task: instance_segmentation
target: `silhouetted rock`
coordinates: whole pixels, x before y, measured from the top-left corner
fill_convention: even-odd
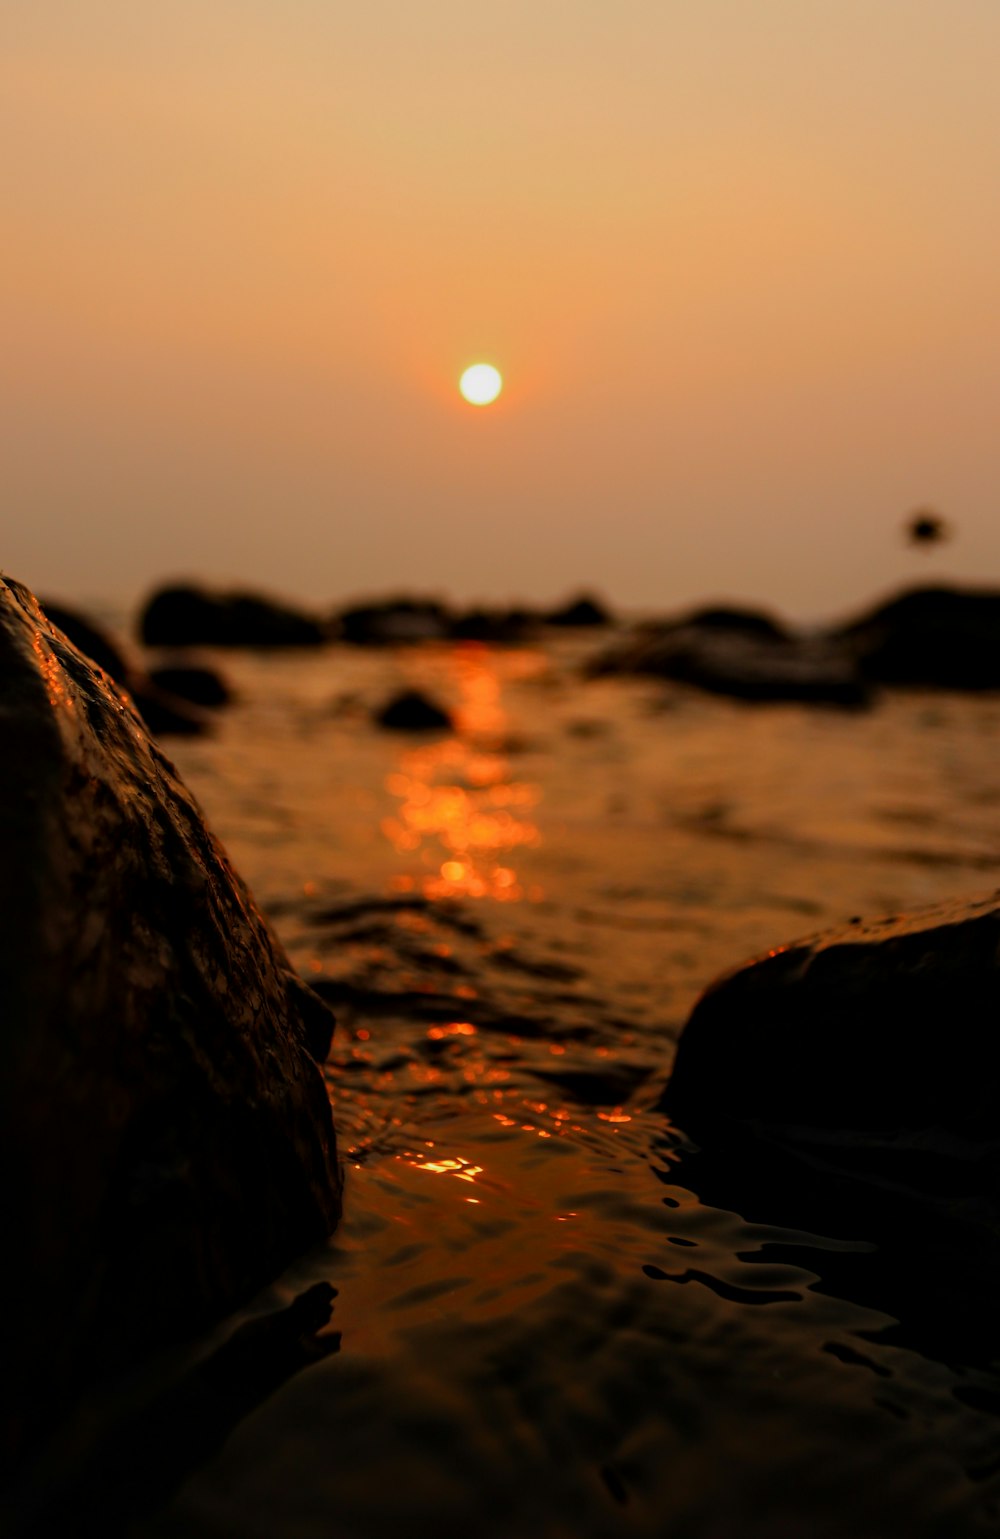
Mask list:
[[[833,640],[848,651],[865,677],[881,683],[933,686],[961,689],[1000,689],[1000,591],[992,589],[964,589],[949,587],[926,587],[908,590],[830,634]]]
[[[335,618],[342,641],[361,646],[395,646],[447,639],[451,620],[446,608],[436,600],[400,597],[353,606],[343,611]]]
[[[544,616],[545,623],[552,626],[572,628],[603,626],[610,624],[613,618],[606,606],[597,598],[588,594],[581,594],[564,605],[551,611]]]
[[[778,1159],[767,1179],[783,1186],[799,1180],[811,1194],[822,1176],[847,1192],[858,1224],[862,1201],[884,1227],[922,1213],[981,1242],[1000,1262],[1000,1124],[1000,896],[999,892],[979,901],[949,903],[917,914],[849,925],[778,948],[722,977],[700,998],[684,1030],[661,1107],[700,1144],[735,1148],[744,1163],[761,1147]]]
[[[78,649],[105,671],[110,678],[127,689],[150,731],[157,736],[171,735],[196,736],[207,730],[208,722],[201,710],[191,708],[201,703],[172,690],[164,679],[151,677],[129,653],[128,649],[84,616],[64,606],[43,601],[42,607],[48,617]]]
[[[89,1375],[209,1319],[235,1304],[337,1223],[341,1184],[328,1097],[317,1061],[328,1049],[332,1021],[327,1010],[297,976],[179,780],[123,694],[51,624],[26,588],[0,578],[0,845],[0,987],[2,991],[0,1134],[3,1149],[5,1266],[0,1304],[3,1456],[8,1462],[66,1409]]]
[[[490,610],[475,608],[456,615],[452,620],[449,629],[449,638],[458,641],[475,641],[495,645],[517,645],[528,639],[533,631],[536,622],[531,614],[524,609]]]
[[[167,647],[203,646],[280,648],[318,645],[328,639],[326,630],[316,618],[270,598],[259,595],[240,593],[217,594],[194,586],[178,585],[159,589],[147,603],[140,618],[140,632],[145,645]]]
[[[150,673],[151,680],[157,686],[175,697],[205,708],[214,709],[230,703],[232,699],[232,692],[226,681],[215,669],[195,664],[173,663],[153,668]]]
[[[686,627],[743,636],[749,638],[777,642],[791,642],[795,639],[789,629],[764,611],[724,605],[713,605],[699,608],[691,612],[680,622]]]
[[[447,712],[417,690],[408,690],[399,693],[375,715],[376,723],[386,729],[411,732],[439,731],[450,731],[452,727],[451,719]]]
[[[757,703],[789,702],[854,707],[868,703],[871,687],[860,677],[849,655],[839,646],[820,638],[796,638],[781,630],[773,634],[755,619],[745,623],[730,612],[711,610],[686,621],[646,625],[591,663],[587,671],[594,675],[613,673],[646,674],[692,685],[715,694]]]

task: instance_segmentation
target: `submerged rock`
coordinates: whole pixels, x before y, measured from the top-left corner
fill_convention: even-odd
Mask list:
[[[695,686],[711,693],[758,703],[787,702],[854,707],[868,703],[872,691],[845,650],[821,638],[794,637],[763,617],[724,610],[706,610],[681,621],[644,625],[619,645],[592,662],[588,671],[596,675],[618,673],[651,675]]]
[[[341,1186],[329,1102],[318,1063],[328,1048],[333,1019],[292,968],[169,762],[160,754],[126,696],[52,625],[26,588],[0,578],[0,914],[1,1055],[0,1134],[3,1152],[6,1252],[0,1318],[4,1371],[1,1445],[7,1465],[68,1407],[79,1387],[99,1370],[207,1321],[240,1300],[337,1223]]]
[[[416,732],[435,731],[452,731],[452,719],[446,711],[420,692],[415,690],[406,690],[395,695],[375,716],[376,723],[382,727],[390,730]]]
[[[1000,1263],[1000,1123],[1000,897],[1000,892],[974,902],[954,902],[916,914],[848,925],[780,948],[722,977],[700,998],[684,1030],[661,1108],[699,1142],[737,1149],[737,1165],[746,1168],[754,1148],[779,1152],[786,1164],[772,1168],[767,1180],[779,1187],[805,1175],[810,1201],[818,1201],[817,1180],[825,1175],[847,1190],[855,1221],[862,1203],[874,1204],[879,1229],[914,1215],[925,1224],[932,1209],[938,1222],[974,1235]]]
[[[1000,591],[993,589],[961,589],[942,586],[910,589],[881,604],[858,619],[830,633],[831,639],[848,652],[865,678],[882,683],[966,689],[1000,689]]]
[[[192,585],[178,585],[159,589],[147,603],[140,618],[140,633],[145,645],[168,647],[207,646],[281,648],[319,645],[329,638],[325,627],[314,617],[268,597],[238,592],[217,594]]]

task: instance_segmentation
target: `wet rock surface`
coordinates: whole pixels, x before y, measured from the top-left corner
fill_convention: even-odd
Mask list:
[[[172,767],[152,742],[129,700],[51,624],[25,587],[0,579],[0,878],[1,1090],[6,1240],[19,1261],[4,1272],[0,1325],[4,1366],[2,1451],[8,1463],[68,1408],[79,1386],[118,1361],[204,1323],[242,1298],[334,1225],[340,1212],[340,1179],[328,1097],[317,1061],[328,1049],[333,1018],[297,976]]]
[[[976,901],[954,902],[915,914],[860,922],[782,947],[722,977],[700,998],[684,1030],[661,1108],[709,1150],[739,1146],[743,1161],[766,1173],[757,1190],[800,1194],[814,1221],[838,1206],[878,1235],[924,1229],[933,1214],[935,1232],[961,1239],[995,1271],[1000,1258],[996,1235],[1000,1204],[1000,1134],[996,1111],[1000,1089],[1000,893]]]
[[[326,627],[315,617],[267,596],[243,592],[217,593],[197,586],[180,584],[159,589],[147,602],[140,618],[140,634],[145,645],[168,647],[209,646],[282,648],[317,646],[329,639]]]

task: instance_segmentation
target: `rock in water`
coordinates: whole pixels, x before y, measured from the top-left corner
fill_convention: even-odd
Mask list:
[[[416,690],[405,690],[397,694],[375,714],[376,724],[393,731],[417,732],[450,732],[453,725],[449,714],[426,696]]]
[[[162,647],[204,646],[281,648],[318,646],[328,639],[326,628],[314,617],[264,595],[241,593],[214,593],[195,586],[182,584],[158,589],[147,602],[140,619],[141,638],[147,646]]]
[[[769,703],[783,702],[856,708],[870,702],[870,688],[844,650],[824,638],[798,637],[782,631],[766,617],[715,608],[698,613],[684,621],[647,624],[587,665],[589,674],[647,674],[690,685],[712,693],[750,702]]]
[[[3,1152],[5,1265],[0,1320],[4,1370],[2,1444],[7,1466],[61,1414],[95,1371],[204,1323],[244,1297],[337,1223],[341,1183],[330,1107],[318,1061],[328,1050],[332,1021],[327,1009],[298,978],[172,767],[150,739],[130,701],[55,628],[26,589],[0,577],[0,1139]]]
[[[975,902],[955,902],[913,915],[857,923],[783,947],[722,977],[701,997],[684,1030],[661,1108],[701,1143],[738,1145],[742,1157],[761,1143],[805,1163],[813,1173],[831,1174],[857,1194],[874,1196],[883,1220],[928,1213],[984,1240],[997,1261],[1000,1208],[1000,897],[999,893]]]
[[[830,633],[830,640],[850,653],[863,677],[884,684],[964,690],[1000,690],[1000,589],[938,587],[909,589],[884,602],[856,620]]]
[[[587,593],[582,593],[573,599],[547,613],[544,617],[545,623],[551,626],[573,628],[606,626],[613,622],[611,613],[599,598]]]

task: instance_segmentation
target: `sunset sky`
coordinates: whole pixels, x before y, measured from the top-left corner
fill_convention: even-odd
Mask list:
[[[404,587],[471,598],[553,599],[588,584],[622,605],[665,607],[712,596],[769,602],[796,616],[831,614],[916,575],[1000,582],[1000,4],[992,0],[373,0],[349,7],[330,0],[13,1],[0,22],[2,433],[4,569],[61,597],[131,597],[168,575],[247,583],[319,601]],[[938,553],[908,553],[899,527],[922,504],[944,511],[958,536]],[[501,368],[506,387],[493,407],[469,407],[456,390],[462,368],[481,359]]]

